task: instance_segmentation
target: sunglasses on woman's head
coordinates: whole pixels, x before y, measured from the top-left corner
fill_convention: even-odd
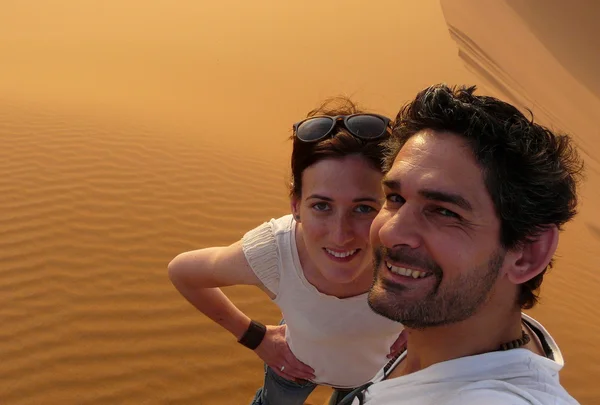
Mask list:
[[[304,142],[316,142],[323,139],[332,133],[337,124],[341,122],[348,131],[354,136],[363,140],[374,140],[382,137],[387,133],[387,129],[391,120],[387,117],[375,114],[370,114],[362,113],[360,114],[329,116],[317,116],[308,118],[294,124],[293,128],[295,136],[300,140]]]

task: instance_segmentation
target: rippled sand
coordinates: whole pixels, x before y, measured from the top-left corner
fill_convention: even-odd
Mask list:
[[[434,82],[477,83],[481,80],[460,55],[447,26],[444,13],[438,1],[388,1],[366,8],[362,2],[308,1],[294,7],[275,1],[200,4],[196,2],[114,2],[59,0],[36,5],[8,0],[0,19],[0,192],[0,404],[247,404],[262,380],[261,361],[196,311],[177,294],[167,278],[166,265],[176,253],[193,248],[231,243],[260,222],[288,212],[286,191],[289,126],[324,97],[345,92],[370,108],[391,115],[419,89]],[[588,344],[598,335],[596,289],[600,283],[595,267],[600,227],[596,214],[598,167],[592,153],[597,138],[576,127],[590,162],[583,214],[562,239],[560,262],[548,277],[543,304],[535,312],[557,338],[568,360],[562,380],[577,398],[586,403],[600,395],[593,376],[598,375],[599,353]],[[242,310],[264,322],[278,322],[278,310],[257,289],[236,287],[225,290]],[[308,403],[322,405],[330,391],[319,388]],[[498,91],[491,83],[483,83],[491,91]]]

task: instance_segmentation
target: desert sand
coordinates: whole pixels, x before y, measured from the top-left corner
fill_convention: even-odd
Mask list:
[[[556,1],[540,15],[538,0],[526,8],[513,1],[382,1],[368,5],[359,1],[306,1],[292,5],[281,1],[168,2],[59,0],[34,3],[8,0],[0,12],[0,309],[0,405],[50,404],[247,404],[262,380],[261,360],[184,301],[168,281],[166,266],[171,257],[184,250],[231,243],[256,224],[288,212],[286,192],[291,124],[329,95],[347,94],[367,108],[391,116],[420,89],[435,82],[478,84],[483,91],[531,108],[544,123],[574,134],[585,156],[588,176],[579,217],[562,235],[559,260],[544,283],[542,304],[532,312],[554,334],[567,360],[561,380],[582,404],[600,398],[599,376],[600,350],[594,349],[598,317],[600,277],[594,266],[599,251],[600,221],[594,209],[600,202],[597,152],[598,128],[592,124],[598,109],[598,57],[589,53],[593,24],[578,24],[580,37],[548,34],[544,21],[566,17]],[[279,321],[278,309],[256,288],[233,287],[225,290],[242,310],[266,323]],[[322,404],[331,391],[319,388],[307,403]],[[568,18],[577,18],[573,7]]]

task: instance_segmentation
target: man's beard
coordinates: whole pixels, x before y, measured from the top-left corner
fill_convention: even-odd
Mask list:
[[[410,248],[403,248],[391,250],[382,247],[374,250],[374,280],[368,295],[368,303],[373,311],[385,317],[401,323],[405,326],[416,329],[445,325],[463,321],[473,315],[487,299],[497,279],[504,260],[505,254],[504,250],[498,250],[483,264],[473,268],[442,286],[443,272],[442,268],[430,258],[417,254]],[[382,268],[384,258],[388,258],[393,262],[402,263],[408,266],[413,266],[432,273],[436,280],[434,288],[424,297],[417,300],[404,298],[410,287],[385,280],[379,277],[379,272],[388,271]]]

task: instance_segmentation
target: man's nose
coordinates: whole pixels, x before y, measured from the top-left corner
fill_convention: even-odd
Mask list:
[[[418,213],[415,207],[405,204],[384,221],[379,231],[379,237],[382,244],[386,247],[391,248],[404,245],[414,249],[418,248],[421,244],[421,233],[423,225],[420,223]]]

